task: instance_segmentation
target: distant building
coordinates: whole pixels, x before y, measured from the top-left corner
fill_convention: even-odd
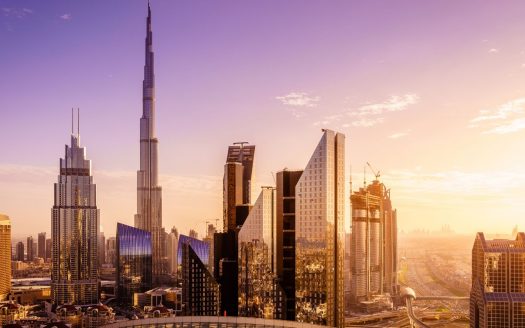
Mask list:
[[[391,295],[396,294],[398,289],[397,274],[397,212],[392,207],[389,191],[382,182],[375,180],[365,188],[361,188],[351,195],[352,215],[351,266],[352,284],[350,290],[350,303],[358,309],[360,309],[371,301],[373,297],[387,293]]]
[[[45,260],[46,258],[46,233],[44,232],[42,232],[38,234],[38,257],[39,257]]]
[[[217,315],[220,307],[219,296],[219,286],[209,271],[207,265],[202,261],[202,257],[197,254],[193,247],[203,245],[199,243],[190,243],[190,239],[182,239],[179,243],[179,249],[182,256],[181,266],[182,276],[182,293],[183,313],[187,316],[213,316]]]
[[[206,264],[213,276],[214,262],[214,234],[217,232],[215,226],[212,224],[208,224],[206,237],[202,240],[207,243],[208,243],[210,251],[209,254],[209,262]]]
[[[475,328],[511,328],[524,327],[525,317],[525,233],[519,232],[514,240],[506,240],[502,239],[486,240],[483,233],[477,233],[472,252],[472,286],[470,296],[470,327]]]
[[[16,245],[16,260],[18,261],[22,261],[22,263],[25,259],[25,256],[24,243],[20,241]]]
[[[11,289],[11,223],[9,217],[3,214],[0,214],[0,301],[4,300],[9,293]]]
[[[152,288],[152,236],[150,232],[119,223],[118,222],[116,236],[116,255],[117,297],[120,303],[131,305],[133,303],[134,293],[144,293]]]
[[[26,241],[27,255],[27,260],[28,262],[32,262],[34,259],[36,255],[36,253],[35,244],[32,236],[28,236]]]
[[[114,267],[118,266],[117,265],[116,263],[117,259],[117,253],[116,238],[114,237],[109,237],[106,241],[106,250],[105,248],[106,256],[106,264],[110,264]]]
[[[196,239],[198,239],[198,234],[196,230],[192,229],[190,229],[189,233],[189,237]]]
[[[105,263],[105,236],[103,232],[102,231],[99,233],[98,248],[98,255],[99,267],[101,267],[103,263],[104,265]]]
[[[51,260],[52,246],[52,242],[51,238],[47,238],[46,241],[46,257],[45,255],[46,262],[50,262]]]
[[[177,260],[178,246],[179,235],[178,230],[174,227],[173,227],[167,238],[167,255],[168,259],[169,273],[173,274],[177,274],[177,270],[178,264]]]
[[[276,238],[275,233],[276,219],[275,187],[263,187],[259,196],[238,234],[238,241],[239,285],[238,289],[239,297],[238,316],[254,317],[272,319],[285,319],[285,300],[284,291],[278,281],[278,277],[276,273]]]
[[[77,130],[77,134],[71,134],[71,146],[65,145],[65,157],[60,159],[60,169],[57,183],[54,184],[54,204],[52,208],[51,225],[52,249],[52,264],[51,279],[52,297],[56,305],[69,304],[98,304],[99,291],[98,268],[98,251],[99,213],[96,202],[96,186],[93,182],[90,160],[86,160],[86,149],[80,146],[80,137]]]
[[[280,279],[280,286],[284,289],[286,302],[285,311],[285,319],[295,321],[295,260],[295,232],[296,208],[295,204],[296,186],[303,172],[302,170],[296,171],[283,170],[276,174],[276,271]]]
[[[344,288],[343,284],[345,196],[345,135],[329,130],[324,130],[323,135],[312,155],[296,186],[296,195],[295,200],[296,214],[295,238],[296,244],[296,321],[338,327],[344,327]]]

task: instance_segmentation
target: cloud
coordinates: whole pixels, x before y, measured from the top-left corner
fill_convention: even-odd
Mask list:
[[[357,127],[371,127],[384,122],[384,118],[380,117],[376,118],[362,118],[356,121],[351,122],[351,125]]]
[[[66,13],[62,15],[59,17],[63,20],[64,20],[68,21],[72,19],[72,15],[70,13]]]
[[[492,48],[488,50],[489,53],[494,54],[499,53],[499,49],[493,48]]]
[[[274,98],[278,100],[284,105],[289,107],[288,110],[297,118],[303,117],[306,113],[305,109],[316,107],[318,102],[319,102],[320,98],[319,96],[311,96],[307,94],[309,93],[303,92],[292,92],[283,96],[278,96]]]
[[[398,139],[404,137],[408,135],[410,131],[409,130],[407,131],[395,133],[389,136],[388,137],[388,138],[393,139]]]
[[[419,100],[419,96],[415,94],[407,94],[400,96],[396,95],[392,96],[387,100],[383,102],[367,104],[359,108],[357,112],[354,112],[354,115],[361,115],[359,116],[368,115],[377,115],[381,114],[385,112],[392,112],[405,110],[410,105],[416,104]]]
[[[500,106],[495,110],[480,110],[478,116],[470,120],[468,127],[471,128],[484,128],[483,134],[504,134],[516,132],[525,128],[525,97],[521,98],[518,98],[505,103]]]
[[[1,10],[4,16],[7,17],[15,17],[20,19],[25,17],[34,13],[35,12],[31,9],[27,8],[16,8],[2,7]]]

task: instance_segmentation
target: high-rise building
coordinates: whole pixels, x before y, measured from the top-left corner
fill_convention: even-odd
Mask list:
[[[16,260],[19,261],[24,261],[25,259],[25,254],[24,243],[21,241],[17,243],[16,248]]]
[[[34,260],[36,251],[34,245],[34,241],[32,236],[28,236],[30,237],[27,237],[26,245],[27,251],[27,261],[30,262]]]
[[[158,183],[158,142],[155,131],[155,89],[154,66],[154,57],[152,41],[151,14],[151,10],[148,3],[147,32],[145,43],[146,50],[144,70],[143,91],[143,112],[140,121],[140,168],[137,174],[137,213],[135,216],[135,227],[152,233],[152,252],[153,256],[152,269],[152,275],[154,283],[161,280],[163,274],[162,247],[162,190]]]
[[[263,187],[261,192],[238,234],[239,292],[239,316],[255,317],[273,319],[285,319],[285,300],[284,291],[279,284],[276,272],[276,210],[275,187]]]
[[[106,264],[110,264],[114,267],[118,266],[117,265],[116,260],[117,262],[117,254],[116,237],[109,237],[106,241]]]
[[[38,234],[38,257],[39,257],[45,260],[46,256],[46,233],[44,232],[42,232]]]
[[[280,279],[280,283],[285,293],[286,306],[285,307],[286,312],[285,319],[295,321],[295,224],[296,218],[295,216],[296,208],[295,204],[296,186],[303,172],[302,170],[296,171],[283,170],[276,174],[276,271]]]
[[[397,293],[398,286],[397,279],[397,211],[393,210],[389,191],[382,182],[375,180],[365,188],[361,188],[351,195],[352,215],[351,264],[352,287],[350,291],[350,303],[358,308],[370,301],[373,296],[387,294],[393,295]]]
[[[190,229],[189,233],[189,237],[196,239],[198,239],[198,234],[196,230],[192,229]]]
[[[209,248],[207,243],[193,238],[181,235],[178,247],[181,256],[182,288],[182,298],[184,314],[188,316],[211,316],[218,315],[220,305],[219,298],[219,286],[210,272],[206,263],[209,257]]]
[[[208,224],[207,229],[207,233],[203,241],[209,244],[210,249],[209,256],[209,263],[207,263],[207,264],[210,269],[210,271],[213,275],[214,263],[214,235],[217,231],[214,225],[212,224]]]
[[[506,240],[500,239],[486,240],[483,233],[477,233],[472,252],[472,284],[470,296],[470,328],[516,328],[525,326],[525,233],[519,232],[514,240]]]
[[[52,242],[51,238],[47,238],[46,241],[46,258],[45,256],[46,262],[50,262],[51,261],[52,247]]]
[[[101,231],[99,232],[98,249],[98,255],[99,267],[103,264],[105,264],[105,236],[103,232]]]
[[[55,304],[94,304],[98,302],[99,289],[98,272],[98,249],[99,213],[96,202],[96,186],[93,182],[91,167],[91,161],[86,159],[86,149],[80,146],[80,137],[77,129],[77,134],[71,134],[71,146],[65,145],[65,157],[60,159],[60,167],[58,182],[54,184],[54,204],[52,210],[51,235],[52,239],[52,265],[51,280],[52,298]]]
[[[174,227],[173,227],[170,232],[167,239],[167,245],[169,272],[169,273],[173,274],[177,274],[177,270],[178,264],[177,260],[178,246],[179,235],[178,230]]]
[[[246,141],[240,143],[236,143],[228,148],[226,163],[224,167],[223,190],[223,228],[225,232],[229,230],[234,230],[242,224],[236,217],[236,207],[240,205],[251,203],[252,176],[255,148],[255,145],[245,145]]]
[[[238,312],[238,255],[237,232],[233,230],[226,231],[228,232],[216,233],[214,235],[214,254],[213,259],[214,263],[213,274],[220,287],[220,313],[229,316],[237,316]]]
[[[343,275],[344,253],[345,171],[345,135],[329,130],[324,130],[323,136],[318,144],[296,186],[296,195],[295,199],[296,211],[296,317],[296,321],[339,327],[344,327],[344,294]]]
[[[152,288],[152,241],[151,232],[135,228],[118,222],[116,236],[116,253],[117,263],[116,267],[117,283],[117,299],[124,304],[132,305],[134,293],[142,293]]]
[[[11,289],[11,224],[10,220],[8,216],[0,213],[0,301],[5,300]]]

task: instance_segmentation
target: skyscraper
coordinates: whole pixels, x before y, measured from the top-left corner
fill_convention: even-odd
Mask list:
[[[375,295],[382,295],[386,293],[393,295],[397,293],[397,211],[393,210],[389,191],[382,182],[375,180],[371,184],[351,194],[352,216],[351,258],[352,287],[350,291],[350,303],[358,307],[362,304],[366,304]]]
[[[44,232],[42,232],[38,234],[38,257],[39,257],[45,260],[46,256],[46,233]]]
[[[295,321],[295,260],[295,235],[296,207],[295,202],[296,190],[296,186],[303,172],[302,170],[296,171],[283,170],[276,174],[276,267],[276,271],[280,279],[280,283],[286,295],[286,310],[285,319]]]
[[[117,282],[117,296],[120,302],[127,304],[132,304],[134,294],[145,292],[152,288],[152,246],[151,233],[147,231],[118,223],[116,235],[116,254],[117,262],[116,266]]]
[[[279,284],[276,272],[276,219],[275,187],[263,187],[259,196],[238,234],[239,288],[239,306],[238,315],[243,316],[276,319],[285,319],[285,304],[284,291]]]
[[[51,238],[47,238],[46,241],[46,262],[47,262],[51,261],[52,247],[52,242]]]
[[[506,240],[500,239],[486,240],[483,233],[478,233],[476,237],[472,251],[472,284],[470,296],[470,328],[511,328],[524,327],[525,317],[525,233],[519,232],[514,240]]]
[[[27,250],[27,261],[30,262],[34,260],[36,251],[35,253],[34,241],[32,236],[30,236],[28,237],[27,238],[26,246]]]
[[[344,327],[344,298],[343,279],[344,247],[345,173],[345,135],[329,130],[324,130],[323,135],[308,163],[296,186],[296,225],[296,321],[339,327]]]
[[[96,202],[96,186],[93,182],[91,167],[91,161],[86,159],[86,151],[84,147],[80,147],[80,138],[77,129],[77,134],[71,134],[71,146],[65,145],[65,157],[60,159],[60,167],[58,182],[54,184],[54,204],[52,210],[51,232],[52,240],[52,265],[51,280],[52,298],[57,305],[69,303],[76,304],[93,304],[98,302],[98,261],[97,254],[98,248],[99,214]]]
[[[177,272],[178,261],[177,263],[178,244],[179,234],[176,228],[177,227],[173,227],[170,232],[167,239],[168,262],[169,269],[169,273],[172,274],[176,274]]]
[[[3,214],[0,214],[0,301],[3,301],[9,293],[11,288],[11,223],[9,217]]]
[[[103,232],[101,231],[99,232],[98,249],[98,255],[99,267],[103,264],[105,264],[105,236]]]
[[[247,142],[240,142],[228,147],[226,163],[224,167],[223,190],[223,228],[225,232],[229,230],[235,230],[238,226],[243,224],[236,217],[237,211],[236,207],[242,205],[251,203],[252,174],[255,149],[255,145],[245,145]]]
[[[145,42],[145,58],[143,88],[143,112],[140,121],[140,169],[137,173],[137,213],[135,216],[135,227],[152,233],[152,276],[154,282],[158,281],[163,273],[162,252],[162,192],[161,188],[158,184],[158,142],[155,131],[155,89],[154,66],[154,57],[152,41],[151,16],[151,11],[148,3],[147,34]]]
[[[19,261],[24,261],[25,259],[25,254],[24,243],[20,241],[20,242],[17,243],[16,248],[16,260]]]

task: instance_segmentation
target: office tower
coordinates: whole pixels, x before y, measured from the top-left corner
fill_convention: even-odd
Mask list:
[[[46,262],[50,262],[51,260],[52,246],[52,242],[51,238],[47,238],[46,241]]]
[[[325,131],[296,186],[296,321],[339,327],[344,327],[343,276],[344,250],[345,173],[345,135],[329,130]]]
[[[25,260],[25,256],[24,243],[22,242],[18,242],[16,246],[16,260],[19,261],[23,261]]]
[[[221,315],[225,314],[229,316],[237,316],[238,312],[238,265],[237,256],[238,258],[237,232],[233,230],[226,231],[228,232],[216,233],[214,235],[214,254],[213,258],[214,262],[213,274],[220,287],[220,311]]]
[[[179,237],[178,230],[174,227],[173,227],[170,232],[167,239],[168,262],[169,268],[169,273],[174,274],[178,273],[177,272],[178,263],[177,261],[178,247],[178,243]]]
[[[208,243],[210,251],[209,254],[209,263],[205,264],[210,268],[210,271],[213,275],[214,263],[214,234],[217,232],[215,226],[212,224],[208,224],[207,229],[207,233],[204,239],[202,240],[207,243]]]
[[[189,237],[196,239],[198,239],[198,235],[197,231],[193,230],[195,229],[190,229],[189,233]]]
[[[116,256],[117,262],[116,266],[117,282],[117,299],[124,304],[132,304],[133,298],[135,293],[142,293],[152,288],[152,234],[148,231],[143,230],[120,223],[117,223],[116,240]]]
[[[0,213],[0,301],[5,300],[11,289],[11,251],[12,253],[11,244],[11,224],[10,220],[8,216]]]
[[[280,279],[280,283],[285,293],[286,309],[285,319],[295,321],[295,224],[295,216],[296,208],[295,204],[296,186],[303,172],[302,170],[296,171],[290,171],[287,170],[276,173],[276,271]]]
[[[106,264],[110,264],[114,267],[118,266],[117,265],[116,260],[117,262],[117,254],[116,237],[109,237],[106,241]]]
[[[33,261],[35,257],[35,253],[33,237],[31,236],[30,236],[28,237],[27,238],[26,246],[27,250],[27,261],[29,262]]]
[[[351,195],[352,213],[351,265],[352,285],[350,296],[350,302],[358,307],[367,304],[374,295],[382,295],[386,293],[392,295],[397,293],[397,212],[391,208],[390,190],[381,182],[374,180],[371,184],[358,190]]]
[[[181,259],[182,285],[182,298],[184,315],[191,316],[211,316],[218,315],[219,305],[219,287],[216,281],[211,274],[206,264],[209,257],[209,248],[207,243],[187,236],[181,235],[179,241],[178,249]]]
[[[257,317],[271,319],[285,319],[285,306],[284,291],[279,284],[276,272],[276,216],[275,187],[263,187],[261,192],[238,234],[239,291],[239,316]]]
[[[519,232],[514,240],[506,240],[500,239],[486,240],[483,233],[477,233],[472,252],[472,284],[470,296],[470,328],[516,328],[525,326],[525,233]]]
[[[80,137],[77,129],[77,134],[71,134],[71,146],[65,145],[65,157],[60,159],[60,167],[58,182],[54,184],[54,204],[52,210],[51,235],[52,243],[52,264],[51,281],[52,299],[56,305],[69,304],[94,304],[98,302],[99,289],[98,284],[98,260],[97,256],[99,224],[99,213],[96,202],[96,186],[93,182],[91,167],[91,161],[86,159],[86,149],[80,146]]]
[[[45,260],[46,256],[46,233],[44,232],[42,232],[38,234],[38,257],[39,257]]]
[[[162,270],[163,266],[161,257],[162,247],[162,190],[158,183],[158,142],[155,131],[155,90],[154,67],[154,56],[152,42],[151,11],[148,3],[147,32],[145,43],[146,50],[144,70],[143,91],[143,112],[140,121],[140,169],[137,173],[137,213],[135,216],[135,227],[152,233],[152,251],[153,257],[152,276],[154,282],[159,281],[163,273]]]
[[[105,236],[103,232],[101,231],[99,232],[98,249],[98,255],[99,267],[103,264],[105,264]]]
[[[253,165],[255,149],[255,145],[245,145],[247,142],[240,142],[228,147],[226,163],[224,167],[223,188],[223,229],[225,232],[229,230],[235,230],[241,223],[236,218],[236,207],[240,205],[251,203],[251,193]]]

